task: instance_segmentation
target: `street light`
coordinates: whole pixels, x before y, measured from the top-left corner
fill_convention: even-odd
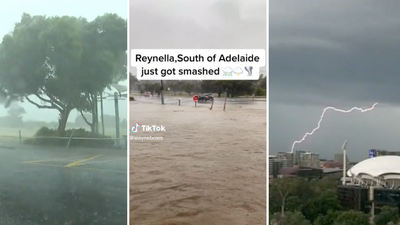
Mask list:
[[[346,154],[347,140],[345,140],[342,147],[343,153],[343,177],[342,184],[345,185],[346,183],[346,163],[347,165],[346,158]]]
[[[122,96],[122,92],[128,91],[126,86],[117,84],[112,84],[109,86],[113,88],[118,92],[114,92],[115,109],[116,127],[116,138],[119,138],[119,131],[120,133],[119,124],[119,113],[118,98],[121,98]],[[103,96],[103,92],[100,92],[100,97],[101,113],[102,133],[104,136],[105,134],[104,121],[103,104],[103,100],[104,98]],[[97,103],[95,107],[95,112],[96,130],[98,133],[98,110]],[[112,96],[113,95],[109,95],[108,97]],[[97,94],[96,97],[97,99]]]
[[[164,97],[163,84],[163,80],[161,80],[160,95],[161,93],[161,104],[164,104]]]

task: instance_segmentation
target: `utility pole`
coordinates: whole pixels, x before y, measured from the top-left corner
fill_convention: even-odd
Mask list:
[[[226,90],[226,94],[224,104],[223,111],[225,111],[226,105],[228,94],[228,87]]]
[[[105,135],[104,120],[103,105],[103,92],[100,93],[100,99],[101,97],[100,101],[101,109],[101,115],[102,131],[102,135]]]
[[[342,147],[343,153],[343,176],[342,185],[346,185],[346,171],[347,173],[346,168],[347,164],[346,155],[347,157],[346,153],[347,141],[346,139],[345,142],[344,142]]]
[[[114,96],[115,112],[116,133],[116,137],[118,145],[117,146],[121,145],[120,144],[120,139],[119,141],[120,135],[120,129],[119,112],[119,106],[118,101],[119,99],[118,92],[114,92]]]
[[[93,102],[93,113],[92,113],[94,129],[97,134],[99,133],[98,120],[98,100],[97,95],[98,97],[98,92],[96,92],[93,97],[94,97]]]
[[[161,85],[160,89],[161,97],[161,104],[164,104],[164,91],[163,84],[163,80],[161,80]]]

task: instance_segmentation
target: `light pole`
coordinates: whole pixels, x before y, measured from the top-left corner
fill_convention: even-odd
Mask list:
[[[103,92],[100,92],[100,101],[101,111],[101,115],[102,131],[102,135],[105,135],[104,120],[103,105]]]
[[[115,111],[115,115],[116,131],[116,137],[118,145],[119,147],[120,143],[120,139],[119,141],[120,135],[120,129],[119,112],[119,106],[118,102],[119,98],[118,92],[114,92],[114,97]]]
[[[128,90],[122,90],[118,87],[111,85],[116,91],[113,95],[109,96],[107,97],[109,97],[113,96],[115,104],[115,108],[116,126],[116,135],[118,139],[120,135],[119,122],[116,121],[119,121],[119,107],[118,102],[121,97],[122,97],[122,93],[121,92],[127,91],[128,93]],[[99,93],[100,100],[101,116],[102,130],[102,134],[105,135],[104,112],[103,114],[103,91]],[[97,105],[96,103],[95,111],[96,120],[97,122],[98,115],[98,109]],[[96,94],[96,102],[97,104],[98,99]],[[99,127],[98,126],[98,122],[97,125],[97,132]],[[128,99],[128,95],[127,93],[127,97]]]
[[[346,183],[346,163],[347,165],[346,158],[346,154],[347,140],[345,140],[342,147],[343,153],[343,177],[342,184],[345,185]]]
[[[164,104],[164,97],[163,84],[163,80],[161,80],[160,95],[161,93],[161,104]]]

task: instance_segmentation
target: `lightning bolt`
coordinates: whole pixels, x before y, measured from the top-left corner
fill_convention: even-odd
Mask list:
[[[349,113],[356,110],[362,112],[362,113],[367,112],[373,110],[378,103],[374,103],[371,108],[363,109],[358,107],[354,107],[348,110],[338,109],[334,107],[330,106],[325,108],[322,113],[318,122],[317,127],[312,130],[311,132],[307,132],[301,139],[296,141],[292,144],[291,153],[293,153],[295,145],[298,144],[302,143],[307,137],[313,135],[320,127],[326,112],[329,110],[332,110],[338,112],[345,113]]]

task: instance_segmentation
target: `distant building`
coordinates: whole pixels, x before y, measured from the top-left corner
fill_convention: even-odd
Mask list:
[[[291,167],[295,164],[293,164],[294,160],[294,154],[290,152],[278,152],[277,156],[277,160],[282,160],[283,164],[283,167]]]
[[[343,172],[343,169],[341,168],[324,168],[322,169],[323,171],[323,175],[324,177],[331,176],[336,176],[334,177],[342,176]]]
[[[280,170],[283,167],[291,167],[291,161],[282,156],[272,155],[270,155],[269,158],[269,175],[275,178],[277,178]]]
[[[319,168],[320,167],[319,154],[317,153],[307,152],[304,152],[300,153],[300,160],[299,165],[305,167]]]
[[[381,156],[387,155],[400,156],[400,152],[383,150],[375,149],[370,149],[369,152],[369,158]]]
[[[278,152],[275,159],[281,161],[283,165],[281,166],[283,167],[287,167],[300,166],[307,167],[320,168],[320,165],[319,154],[317,153],[308,152],[303,150],[297,150],[294,152]]]
[[[337,153],[339,154],[335,154],[334,159],[335,162],[343,164],[343,153]],[[346,155],[346,161],[348,164],[349,160],[347,154]]]
[[[343,164],[340,162],[336,162],[332,160],[328,161],[324,161],[320,163],[322,169],[323,168],[341,168],[339,169],[343,168]]]
[[[341,206],[347,210],[356,210],[375,215],[379,213],[383,206],[387,206],[400,208],[400,172],[399,168],[400,162],[400,157],[396,156],[386,155],[387,156],[375,157],[363,160],[347,171],[348,181],[345,185],[338,185],[338,199]]]
[[[309,179],[320,178],[323,176],[323,170],[318,168],[314,168],[298,166],[293,166],[295,167],[283,167],[280,169],[278,177],[282,178],[285,177],[291,177],[296,176],[305,178]]]
[[[293,164],[295,165],[299,165],[301,164],[300,160],[301,162],[301,155],[302,153],[306,153],[306,151],[302,150],[295,150],[293,158]]]
[[[275,160],[269,162],[270,168],[269,172],[271,176],[272,175],[275,178],[277,178],[279,174],[280,169],[283,167],[283,162],[284,164],[283,160],[279,160],[275,159]]]

